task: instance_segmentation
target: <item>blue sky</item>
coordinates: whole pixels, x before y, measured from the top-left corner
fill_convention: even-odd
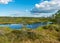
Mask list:
[[[56,11],[59,9],[60,9],[59,6],[60,8],[60,2],[59,4],[60,1],[58,0],[59,1],[55,0],[0,0],[0,16],[14,16],[27,17],[36,17],[47,16],[51,15]],[[56,6],[57,4],[57,8]]]

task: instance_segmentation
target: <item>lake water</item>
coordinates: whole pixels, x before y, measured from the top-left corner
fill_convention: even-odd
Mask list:
[[[43,22],[37,22],[39,23],[27,24],[26,25],[20,24],[0,24],[0,27],[8,27],[12,29],[19,29],[24,28],[22,27],[34,29],[40,26],[44,26],[45,25],[53,23],[51,22],[45,22],[47,23]]]

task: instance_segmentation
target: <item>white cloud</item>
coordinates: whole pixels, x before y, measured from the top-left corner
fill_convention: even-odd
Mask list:
[[[35,4],[35,8],[33,8],[31,12],[34,13],[51,13],[55,11],[60,9],[60,0],[53,0],[47,1],[48,0],[44,1],[38,4]]]
[[[12,0],[0,0],[0,4],[9,4],[7,3],[12,2]]]
[[[46,13],[38,14],[38,15],[37,14],[31,14],[29,11],[15,11],[14,13],[13,12],[9,12],[14,14],[8,15],[12,17],[48,17],[52,15],[50,12],[49,14],[48,13],[45,14]],[[47,15],[48,14],[48,15]]]

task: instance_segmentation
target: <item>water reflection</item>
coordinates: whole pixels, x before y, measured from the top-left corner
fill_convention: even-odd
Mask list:
[[[24,26],[23,24],[0,24],[0,27],[8,27],[12,29],[20,29],[24,27],[29,28],[30,28],[34,29],[40,26],[44,26],[45,25],[53,23],[51,22],[36,22],[38,23],[28,24]]]

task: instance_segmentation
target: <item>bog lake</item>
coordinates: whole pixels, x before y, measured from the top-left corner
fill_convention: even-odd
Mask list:
[[[26,28],[36,29],[36,28],[41,26],[45,26],[49,24],[52,24],[52,22],[36,22],[38,23],[26,24],[0,24],[0,27],[8,27],[12,29],[20,29],[25,27]]]

